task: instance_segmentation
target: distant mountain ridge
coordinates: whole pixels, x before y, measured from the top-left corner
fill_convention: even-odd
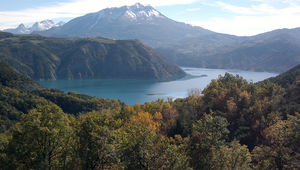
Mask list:
[[[70,39],[54,38],[50,38],[34,35],[15,35],[8,33],[0,32],[0,60],[7,62],[15,68],[21,73],[29,77],[37,80],[50,79],[76,79],[99,78],[121,78],[144,79],[152,79],[163,80],[184,77],[186,73],[176,65],[168,61],[155,51],[137,40],[120,40],[118,41],[100,38]]]
[[[65,23],[61,21],[62,22],[55,23],[51,20],[42,20],[44,21],[36,22],[32,25],[33,26],[27,27],[23,24],[20,24],[17,28],[13,29],[8,29],[2,30],[5,32],[9,32],[15,34],[29,34],[36,31],[44,31],[54,27],[58,27],[64,25]]]
[[[137,39],[147,44],[165,56],[170,61],[182,66],[247,70],[274,72],[283,72],[300,63],[300,52],[299,48],[300,40],[300,33],[299,29],[287,29],[277,30],[254,36],[248,37],[241,37],[232,35],[216,33],[200,27],[196,27],[170,19],[152,7],[150,6],[144,6],[138,3],[132,6],[125,6],[118,8],[108,8],[95,13],[91,13],[77,18],[75,18],[62,26],[52,28],[46,31],[39,31],[33,32],[42,35],[52,37],[104,37],[114,39]]]
[[[168,59],[183,66],[203,67],[248,70],[256,71],[279,72],[284,72],[300,63],[300,28],[294,29],[284,29],[276,30],[254,36],[246,37],[239,37],[235,36],[218,34],[184,39],[178,41],[173,44],[158,48],[156,50],[163,54]]]
[[[198,27],[193,26],[183,23],[177,22],[168,18],[151,6],[145,6],[139,3],[131,6],[125,6],[118,8],[107,8],[95,13],[92,13],[73,19],[60,27],[55,27],[46,31],[38,32],[33,32],[41,35],[53,37],[103,37],[111,39],[137,39],[153,47],[157,47],[169,43],[178,39],[189,37],[212,34],[214,32]]]

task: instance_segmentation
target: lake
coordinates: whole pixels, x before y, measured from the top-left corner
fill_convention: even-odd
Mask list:
[[[260,72],[243,71],[237,70],[215,69],[197,68],[191,68],[183,67],[181,68],[190,75],[186,77],[181,79],[165,82],[161,82],[150,80],[143,80],[121,79],[98,79],[76,80],[57,80],[37,81],[41,84],[47,87],[61,90],[65,92],[69,92],[73,91],[78,93],[85,94],[90,96],[103,97],[113,99],[119,99],[130,105],[138,103],[142,104],[146,102],[155,100],[159,98],[166,99],[170,97],[173,98],[182,98],[187,96],[190,89],[198,88],[202,90],[210,83],[212,79],[216,79],[219,75],[223,75],[227,72],[234,75],[238,74],[248,81],[257,82],[277,75],[276,73]]]

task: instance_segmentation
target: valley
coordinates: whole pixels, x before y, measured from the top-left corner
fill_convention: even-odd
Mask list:
[[[126,170],[262,170],[295,170],[300,168],[300,26],[296,21],[300,19],[300,2],[282,1],[188,1],[143,1],[146,5],[133,1],[62,0],[58,1],[11,1],[0,2],[0,85],[0,170],[22,169]],[[193,26],[186,23],[199,23]],[[183,23],[171,18],[181,19]]]

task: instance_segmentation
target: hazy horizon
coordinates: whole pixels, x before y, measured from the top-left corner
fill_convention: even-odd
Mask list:
[[[142,0],[138,1],[134,0],[125,1],[97,0],[63,0],[59,2],[54,0],[25,0],[20,2],[16,0],[10,0],[12,1],[0,2],[0,30],[17,27],[20,24],[31,25],[35,22],[49,19],[57,22],[62,21],[66,22],[76,17],[84,15],[92,12],[96,12],[109,7],[118,7],[126,5],[132,5],[136,3],[140,3],[144,5],[151,5],[166,16],[174,20],[187,23],[195,26],[199,26],[216,32],[242,36],[249,36],[271,31],[276,29],[300,27],[300,23],[294,22],[300,19],[300,0],[293,1],[287,0],[283,1],[275,0],[249,0],[241,2],[237,2],[233,0],[225,1],[191,0],[187,0],[183,2],[178,0],[164,0],[160,1]]]

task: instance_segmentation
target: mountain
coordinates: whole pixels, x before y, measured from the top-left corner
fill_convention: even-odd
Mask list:
[[[9,32],[15,34],[28,34],[37,31],[44,31],[49,29],[53,27],[58,27],[63,25],[64,23],[65,22],[60,22],[56,24],[51,20],[42,20],[44,21],[36,22],[30,27],[25,27],[24,24],[20,24],[17,28],[13,29],[6,29],[2,31],[7,32]]]
[[[171,45],[163,46],[156,49],[168,59],[183,66],[203,67],[212,68],[238,69],[243,70],[263,71],[274,72],[283,72],[291,68],[300,63],[300,28],[294,29],[281,29],[250,37],[240,37],[228,35],[221,35],[219,34],[203,36],[192,38],[186,38],[178,41]]]
[[[57,24],[56,24],[51,20],[43,20],[45,21],[37,22],[31,26],[33,27],[30,28],[30,32],[38,31],[42,31],[47,30],[53,27],[61,26],[62,23],[61,22]]]
[[[179,65],[184,66],[213,68],[234,69],[258,71],[279,72],[283,72],[300,63],[299,37],[300,33],[299,29],[287,29],[277,30],[255,36],[245,37],[216,33],[205,29],[174,21],[168,18],[151,6],[144,6],[138,3],[132,6],[125,6],[118,8],[108,8],[95,13],[91,13],[74,19],[70,21],[62,26],[52,28],[46,31],[38,31],[34,33],[52,37],[105,37],[113,39],[138,39],[150,46],[162,54],[169,60]]]
[[[160,80],[176,78],[186,75],[178,66],[169,62],[158,53],[139,41],[135,40],[120,40],[118,41],[100,38],[70,39],[54,38],[50,38],[34,35],[16,35],[0,32],[0,60],[4,61],[15,67],[21,73],[31,78],[39,80],[46,79],[74,79],[97,78],[129,78],[156,79]]]
[[[144,6],[138,3],[132,6],[125,6],[118,8],[108,8],[95,13],[91,13],[74,19],[60,27],[55,27],[49,30],[41,32],[34,32],[41,35],[59,37],[96,37],[100,36],[112,39],[137,39],[153,47],[157,47],[185,37],[191,37],[210,34],[213,34],[213,32],[205,29],[174,21],[168,18],[151,6]]]
[[[30,33],[30,29],[27,27],[26,28],[24,24],[20,24],[17,28],[13,29],[6,29],[2,31],[13,33],[16,34],[26,34]]]

